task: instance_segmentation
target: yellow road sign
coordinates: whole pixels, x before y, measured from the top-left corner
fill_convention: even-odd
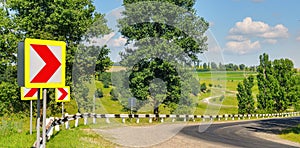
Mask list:
[[[56,88],[55,91],[55,98],[56,102],[70,102],[70,87],[68,86],[67,86],[60,88]]]
[[[38,94],[38,89],[40,88],[29,88],[21,87],[21,100],[37,100]],[[42,91],[40,91],[40,99],[42,99]]]
[[[36,39],[25,39],[25,67],[24,71],[25,75],[25,88],[56,88],[65,86],[65,71],[66,49],[66,43],[61,41],[42,40]]]

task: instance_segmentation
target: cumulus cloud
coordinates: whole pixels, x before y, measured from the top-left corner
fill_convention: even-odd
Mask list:
[[[229,35],[226,37],[228,41],[226,45],[226,50],[237,53],[241,54],[245,54],[249,52],[261,49],[261,44],[275,44],[279,41],[277,40],[284,38],[288,38],[289,34],[288,33],[288,28],[281,24],[278,24],[274,26],[270,26],[270,25],[264,22],[260,21],[253,21],[251,17],[246,17],[241,21],[236,23],[234,27],[232,27],[229,31]]]
[[[284,26],[281,24],[279,24],[274,27],[270,26],[267,24],[263,22],[259,21],[253,21],[251,17],[247,17],[241,22],[237,22],[234,27],[229,30],[229,33],[232,34],[236,35],[236,34],[240,35],[244,35],[260,37],[265,38],[287,38],[288,36],[288,29]]]
[[[101,46],[108,45],[110,47],[116,47],[116,48],[120,47],[124,47],[127,41],[127,40],[120,35],[120,34],[113,32],[112,33],[105,35],[101,38],[92,38],[91,41],[90,45]]]
[[[273,39],[266,39],[262,42],[270,44],[276,44],[277,42],[277,40]]]
[[[114,47],[123,47],[127,41],[126,39],[120,36],[117,38],[116,38],[109,40],[108,45]]]
[[[241,35],[229,35],[228,37],[227,35],[227,40],[240,41],[244,41],[248,39],[248,38],[245,37]]]
[[[260,42],[259,41],[251,42],[251,40],[247,40],[243,41],[231,41],[227,42],[226,46],[226,50],[229,51],[240,54],[242,55],[247,53],[253,51],[257,50],[261,48]]]

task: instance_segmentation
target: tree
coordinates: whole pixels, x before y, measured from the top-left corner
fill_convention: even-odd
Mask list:
[[[74,57],[80,42],[84,40],[88,42],[88,38],[100,36],[104,34],[109,33],[109,30],[105,23],[104,15],[95,12],[95,8],[91,0],[66,0],[44,1],[20,0],[9,0],[8,3],[8,7],[13,14],[10,14],[9,18],[13,21],[16,28],[15,32],[19,33],[21,41],[25,38],[31,38],[55,40],[64,41],[67,43],[66,70],[66,85],[71,85],[73,64],[75,57]],[[59,108],[54,101],[53,97],[54,97],[52,88],[50,89],[50,93],[48,93],[50,98],[48,103],[54,113]],[[98,50],[102,49],[99,46]],[[15,47],[18,44],[14,44]],[[73,98],[74,96],[72,92]]]
[[[258,82],[259,94],[257,95],[258,103],[258,108],[263,111],[268,112],[281,112],[285,111],[288,107],[292,105],[299,99],[298,90],[298,85],[296,71],[294,70],[294,66],[292,61],[288,59],[280,59],[272,61],[269,61],[267,53],[260,56],[260,64],[257,69],[258,73],[257,78]]]
[[[224,66],[220,61],[219,66],[219,70],[224,71],[222,70],[226,70],[225,64]]]
[[[211,62],[211,69],[213,70],[217,70],[218,69],[218,65],[214,62]]]
[[[240,63],[239,68],[241,71],[245,70],[245,66],[246,68],[245,64],[241,64]]]
[[[108,55],[110,53],[110,49],[105,45],[105,46],[101,48],[100,53],[98,55],[96,62],[95,71],[101,73],[105,72],[107,70],[111,67],[113,63]]]
[[[21,101],[20,97],[20,93],[16,78],[17,76],[17,69],[15,64],[17,59],[16,55],[17,51],[17,46],[20,39],[20,32],[17,31],[16,25],[11,18],[11,15],[9,9],[6,4],[6,3],[1,1],[0,4],[0,61],[0,116],[7,115],[11,116],[14,114],[18,115],[23,112],[28,112],[29,105],[28,101]]]
[[[254,85],[254,75],[253,77],[252,75],[247,78],[244,78],[243,83],[239,82],[237,89],[238,93],[237,92],[238,108],[238,113],[241,114],[250,114],[254,113],[255,109],[254,104],[254,100],[252,94],[252,88]]]
[[[204,63],[203,66],[203,70],[208,70],[208,66],[207,63]]]
[[[260,65],[259,65],[257,70],[258,74],[257,73],[257,78],[259,93],[258,92],[257,97],[258,109],[261,111],[267,112],[271,112],[274,110],[274,106],[273,95],[272,97],[273,89],[272,91],[273,86],[277,85],[274,77],[273,76],[272,62],[269,60],[269,56],[268,55],[264,53],[264,54],[259,56],[260,61]]]
[[[273,61],[273,65],[274,71],[273,75],[274,77],[278,82],[277,81],[278,86],[276,88],[279,90],[274,90],[274,95],[276,94],[277,95],[272,97],[274,98],[276,111],[281,112],[285,111],[287,108],[289,106],[293,104],[299,96],[295,95],[295,86],[297,86],[295,83],[295,78],[296,72],[294,69],[294,65],[292,61],[288,59],[279,59]]]
[[[208,23],[202,18],[196,16],[193,7],[196,1],[192,0],[183,1],[178,0],[146,1],[148,0],[124,0],[125,11],[123,13],[124,18],[119,21],[120,33],[127,39],[127,43],[132,43],[136,49],[128,48],[121,55],[122,60],[121,63],[124,66],[133,68],[128,69],[129,77],[129,84],[132,94],[141,102],[153,101],[154,107],[154,113],[158,113],[158,104],[162,103],[170,107],[172,106],[172,111],[179,102],[190,104],[189,94],[184,92],[183,89],[189,90],[191,94],[191,90],[190,84],[182,82],[185,80],[191,79],[192,75],[184,74],[182,76],[179,67],[183,65],[188,66],[198,62],[197,54],[204,52],[207,48],[206,41],[207,39],[204,34],[208,27]],[[162,79],[166,84],[166,91],[153,95],[149,91],[150,88],[154,88],[151,90],[159,90],[159,88],[155,87],[158,84],[150,85],[153,79]],[[166,96],[160,94],[166,92]]]
[[[207,88],[206,83],[202,83],[200,87],[201,92],[206,92]]]

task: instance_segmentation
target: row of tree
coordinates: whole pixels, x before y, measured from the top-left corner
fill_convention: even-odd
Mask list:
[[[294,68],[293,62],[288,59],[277,59],[273,61],[269,61],[269,56],[266,54],[264,54],[259,56],[260,64],[257,69],[257,76],[256,76],[258,88],[259,91],[256,97],[257,99],[257,107],[254,106],[255,102],[252,94],[252,88],[254,85],[254,76],[250,76],[239,83],[237,88],[238,94],[237,93],[238,105],[239,107],[238,112],[242,114],[258,112],[267,113],[271,113],[282,112],[286,111],[290,107],[294,107],[294,109],[299,109],[300,101],[300,76]]]
[[[237,65],[232,63],[226,64],[221,64],[223,63],[216,64],[215,62],[211,62],[200,64],[200,62],[199,61],[196,65],[197,72],[198,71],[207,71],[214,70],[225,71],[223,70],[230,71],[256,71],[257,67],[255,66],[246,66],[245,64],[241,64]]]

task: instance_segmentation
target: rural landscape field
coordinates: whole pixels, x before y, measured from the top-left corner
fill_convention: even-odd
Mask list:
[[[285,3],[279,0],[227,0],[223,1],[181,0],[113,0],[109,1],[87,0],[50,0],[44,1],[22,0],[0,0],[0,147],[54,147],[79,147],[149,147],[153,148],[178,147],[300,147],[300,37],[298,0],[289,0]]]

